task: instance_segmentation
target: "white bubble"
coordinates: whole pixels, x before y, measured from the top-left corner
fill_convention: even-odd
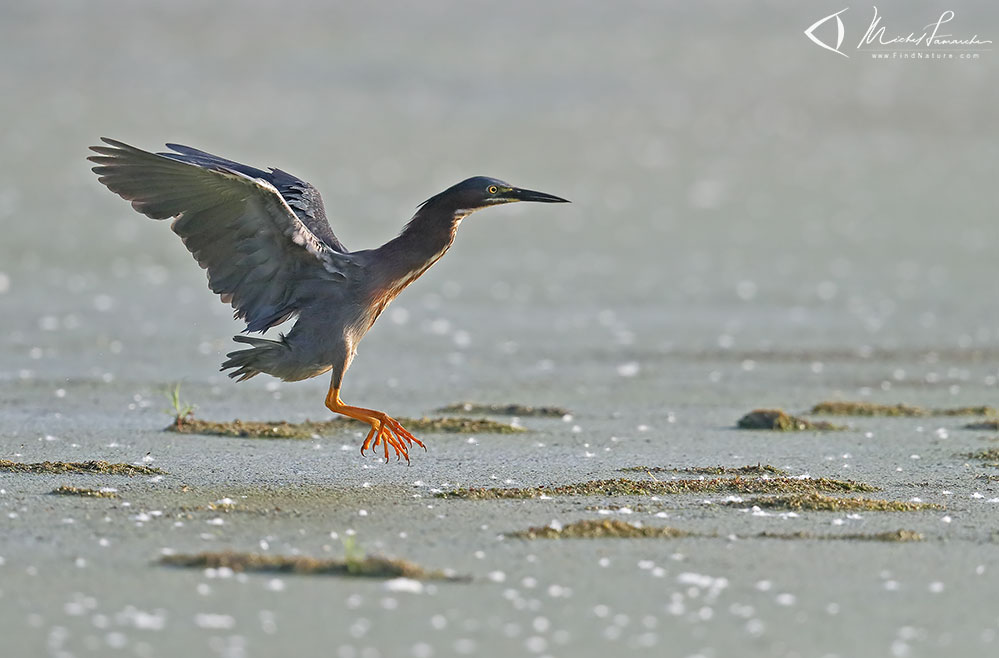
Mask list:
[[[386,581],[382,586],[387,590],[393,592],[401,592],[417,594],[424,592],[424,586],[420,581],[413,579],[401,577]]]
[[[755,298],[759,289],[755,282],[748,280],[738,281],[736,285],[736,293],[739,298],[744,301],[749,301]]]
[[[104,294],[99,294],[94,298],[93,303],[95,309],[100,312],[106,312],[111,310],[114,305],[114,300],[110,295]]]
[[[628,362],[618,366],[617,371],[618,375],[624,377],[634,377],[640,372],[640,364],[636,362]]]
[[[785,606],[789,606],[794,605],[796,601],[796,597],[792,594],[788,593],[781,593],[776,596],[775,601],[780,605]]]
[[[220,629],[224,630],[233,628],[235,625],[235,618],[229,615],[221,614],[203,613],[195,614],[194,622],[199,628],[214,629]]]

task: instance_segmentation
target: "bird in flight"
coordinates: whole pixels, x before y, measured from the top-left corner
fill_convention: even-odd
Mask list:
[[[312,185],[279,169],[261,170],[182,145],[166,144],[171,152],[151,153],[112,139],[102,138],[103,145],[91,147],[95,173],[107,188],[129,202],[136,211],[154,219],[173,219],[171,227],[207,274],[210,289],[234,309],[234,318],[246,321],[245,333],[263,332],[296,317],[292,330],[272,340],[240,334],[232,339],[249,347],[228,353],[221,369],[240,382],[263,372],[285,381],[297,381],[333,372],[325,406],[333,412],[367,423],[371,428],[361,446],[361,453],[380,447],[387,462],[391,453],[409,463],[409,449],[415,444],[427,448],[395,419],[381,411],[344,404],[340,398],[341,383],[361,340],[390,302],[447,252],[463,219],[478,209],[519,201],[555,203],[568,201],[550,194],[518,188],[491,177],[471,177],[424,201],[398,236],[376,249],[350,251],[338,240],[329,224],[319,192]]]

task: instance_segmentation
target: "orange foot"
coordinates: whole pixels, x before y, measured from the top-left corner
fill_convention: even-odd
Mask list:
[[[346,405],[339,399],[339,389],[331,388],[326,400],[326,405],[331,411],[368,423],[371,428],[361,447],[361,455],[365,454],[367,448],[375,449],[382,444],[385,461],[389,461],[389,446],[394,450],[397,460],[403,458],[409,463],[409,449],[415,443],[426,450],[426,446],[408,431],[395,419],[380,411]]]

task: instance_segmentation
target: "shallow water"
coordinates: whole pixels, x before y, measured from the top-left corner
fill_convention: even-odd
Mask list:
[[[601,6],[527,3],[347,6],[180,2],[148,9],[118,2],[52,3],[0,7],[4,92],[0,171],[0,459],[151,461],[171,474],[159,481],[0,474],[0,627],[18,655],[197,654],[258,656],[284,651],[345,656],[588,655],[667,648],[677,655],[982,655],[994,647],[996,484],[959,454],[991,445],[956,419],[852,419],[853,431],[826,435],[745,434],[729,428],[756,406],[800,411],[836,397],[939,406],[998,404],[999,328],[995,289],[996,54],[973,61],[885,62],[831,54],[808,42],[801,31],[837,6],[630,3]],[[239,328],[165,224],[146,220],[97,184],[83,157],[102,134],[152,149],[167,141],[191,144],[244,162],[286,168],[320,187],[337,235],[352,249],[372,247],[395,235],[420,201],[468,175],[485,174],[573,199],[572,206],[515,206],[476,214],[463,223],[455,248],[395,302],[363,343],[344,386],[344,400],[411,417],[459,400],[565,406],[572,420],[520,419],[534,433],[523,436],[430,436],[409,469],[358,457],[351,433],[302,443],[164,435],[166,390],[176,382],[204,419],[323,419],[326,381],[232,383],[216,370]],[[883,497],[945,503],[945,512],[761,517],[687,497],[672,501],[668,519],[628,517],[706,532],[919,530],[929,538],[919,545],[709,540],[529,542],[496,539],[501,532],[591,516],[584,501],[433,501],[429,488],[570,482],[619,476],[615,469],[636,464],[694,466],[759,462],[814,476],[850,477],[884,487]],[[474,575],[475,582],[397,594],[378,583],[291,577],[221,578],[151,566],[162,548],[190,551],[229,548],[340,555],[348,528],[364,548]],[[997,10],[989,3],[961,3],[952,31],[999,38]],[[246,495],[254,507],[283,513],[177,518],[181,508]],[[878,6],[893,30],[916,29],[937,18],[939,6]],[[43,496],[60,484],[119,487],[118,502]],[[870,19],[871,8],[856,6],[844,15],[850,46]]]

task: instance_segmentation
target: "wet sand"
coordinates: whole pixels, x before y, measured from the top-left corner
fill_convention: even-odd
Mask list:
[[[648,648],[727,654],[747,645],[760,655],[821,652],[861,655],[872,647],[910,646],[931,656],[945,645],[964,652],[988,646],[994,617],[989,606],[996,582],[995,523],[999,500],[998,470],[963,456],[993,442],[959,425],[960,419],[856,418],[849,431],[788,433],[733,430],[734,409],[694,407],[663,417],[650,412],[628,420],[578,412],[570,421],[531,419],[525,435],[424,435],[432,450],[408,467],[358,457],[356,432],[308,441],[175,435],[158,429],[79,431],[70,419],[40,421],[59,438],[27,440],[9,448],[19,462],[66,456],[124,460],[149,454],[167,476],[1,474],[5,522],[3,598],[7,621],[29,624],[16,641],[24,656],[60,641],[72,653],[99,653],[120,644],[152,655],[244,645],[249,656],[329,646],[346,655],[374,648],[382,655],[437,653],[575,653]],[[730,493],[644,496],[557,496],[526,500],[443,500],[434,494],[460,486],[498,487],[556,485],[622,476],[618,469],[634,465],[740,465],[759,461],[778,466],[794,477],[830,477],[872,484],[880,492],[836,495],[939,504],[942,510],[833,512],[749,508]],[[156,563],[163,554],[231,550],[316,558],[343,557],[348,537],[365,554],[402,558],[472,578],[470,582],[404,584],[319,575],[237,574],[220,570],[184,570]],[[526,540],[507,536],[534,526],[560,526],[585,519],[671,526],[702,537]],[[922,542],[833,540],[834,535],[890,533],[900,529],[920,533]],[[117,499],[49,495],[55,486],[115,488]],[[627,473],[634,480],[690,478],[661,473]],[[811,533],[825,538],[762,538],[759,533]]]

